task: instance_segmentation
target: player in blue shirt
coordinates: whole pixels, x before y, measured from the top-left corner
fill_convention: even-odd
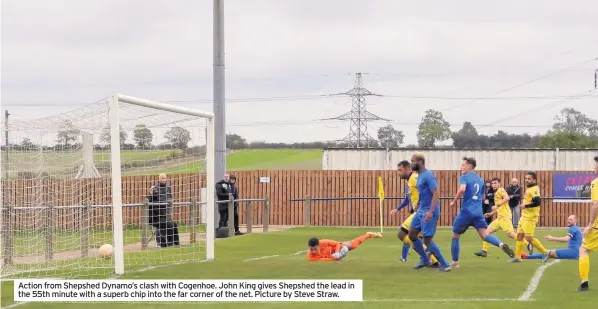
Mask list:
[[[512,258],[515,254],[507,245],[503,243],[494,235],[487,233],[488,226],[482,210],[483,196],[486,190],[484,181],[474,170],[477,164],[475,158],[464,157],[461,168],[461,175],[459,179],[459,188],[453,200],[449,205],[454,206],[459,198],[463,196],[461,209],[454,221],[453,226],[453,233],[451,249],[452,261],[452,267],[458,267],[460,248],[460,237],[471,225],[475,228],[482,239],[483,240],[495,246],[499,247],[508,255]]]
[[[544,238],[549,241],[568,242],[568,247],[554,250],[548,250],[546,255],[539,253],[528,255],[522,253],[522,258],[527,259],[541,259],[546,263],[550,258],[559,259],[579,260],[579,250],[582,244],[583,238],[583,233],[577,225],[577,219],[575,215],[571,215],[567,217],[568,228],[567,235],[562,237],[554,237],[549,235]]]
[[[410,226],[409,237],[413,244],[413,248],[420,256],[422,260],[413,268],[418,269],[425,267],[432,267],[432,263],[424,248],[422,241],[418,238],[418,234],[421,232],[428,251],[436,257],[440,264],[438,271],[448,272],[452,269],[443,256],[437,244],[433,240],[436,230],[436,226],[440,213],[440,208],[438,184],[436,178],[432,172],[425,168],[425,159],[423,153],[417,153],[412,156],[411,161],[412,169],[419,173],[417,184],[417,188],[419,192],[419,206]]]
[[[397,206],[395,210],[391,211],[391,214],[393,214],[408,206],[409,206],[409,210],[412,214],[413,212],[413,208],[411,204],[411,201],[409,193],[408,186],[405,186],[405,197],[401,204]],[[401,260],[401,262],[406,262],[409,250],[411,247],[409,244],[404,242],[402,249]],[[405,232],[400,231],[399,236],[399,240],[400,238],[402,242],[401,236],[406,237],[406,235],[402,235],[400,234]]]

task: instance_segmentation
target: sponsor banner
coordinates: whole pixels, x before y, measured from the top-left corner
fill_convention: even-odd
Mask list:
[[[590,196],[590,187],[591,183],[597,176],[593,174],[582,174],[560,173],[555,173],[553,176],[553,181],[552,196],[554,201],[563,202],[589,202],[587,200]]]

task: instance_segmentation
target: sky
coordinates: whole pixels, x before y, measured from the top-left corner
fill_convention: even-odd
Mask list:
[[[349,122],[323,121],[351,110],[351,97],[338,95],[353,88],[356,72],[363,72],[364,87],[379,95],[366,98],[367,110],[390,121],[369,121],[369,133],[374,137],[378,128],[389,123],[406,134],[405,144],[415,144],[418,123],[427,109],[440,110],[456,132],[465,121],[471,121],[482,134],[493,134],[500,130],[515,133],[542,133],[549,130],[561,108],[572,107],[598,120],[598,92],[594,92],[594,70],[598,69],[597,2],[541,0],[488,2],[468,0],[453,1],[353,0],[225,0],[226,133],[237,133],[250,141],[299,142],[339,140],[349,133]],[[12,120],[48,117],[100,101],[114,92],[212,112],[213,84],[213,2],[206,0],[2,0],[1,28],[1,109],[9,111]]]

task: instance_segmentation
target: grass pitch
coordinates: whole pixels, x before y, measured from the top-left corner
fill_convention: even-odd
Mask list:
[[[595,308],[598,297],[598,285],[593,285],[590,292],[580,293],[574,291],[579,283],[577,261],[562,260],[545,268],[539,279],[536,289],[530,289],[532,278],[536,277],[543,264],[538,260],[529,260],[519,264],[507,264],[508,257],[497,248],[491,248],[489,258],[474,257],[472,253],[480,249],[481,243],[476,233],[472,229],[462,237],[461,266],[449,273],[439,273],[432,269],[414,270],[410,268],[418,261],[415,253],[411,252],[407,263],[399,263],[401,244],[396,238],[394,229],[385,229],[384,238],[368,240],[341,262],[323,263],[309,263],[305,261],[306,240],[312,236],[342,240],[349,240],[373,229],[333,228],[297,228],[287,231],[256,234],[217,240],[216,245],[216,261],[163,267],[142,272],[130,273],[122,277],[128,279],[364,279],[364,303],[200,303],[114,303],[102,305],[120,309],[183,308],[297,308],[401,308],[501,308]],[[16,308],[66,308],[93,308],[99,304],[72,303],[29,303]],[[450,259],[450,229],[440,229],[436,239],[446,257]],[[13,303],[13,282],[2,282],[2,307],[8,306]],[[563,236],[565,229],[538,231],[538,238],[550,234]],[[547,248],[556,248],[564,246],[559,243],[542,241]],[[594,254],[591,258],[592,265],[598,265],[598,255]],[[498,233],[498,237],[511,244],[504,234]],[[590,278],[598,278],[595,271]]]

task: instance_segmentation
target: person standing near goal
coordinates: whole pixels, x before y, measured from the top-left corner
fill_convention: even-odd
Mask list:
[[[232,193],[232,187],[230,181],[230,173],[225,173],[222,179],[216,183],[215,187],[218,204],[219,221],[218,228],[228,227],[228,202],[229,198]]]
[[[238,188],[236,184],[236,176],[234,175],[230,175],[230,185],[234,200],[235,200],[234,205],[234,225],[235,235],[239,236],[245,234],[240,231],[239,226],[239,217],[238,213],[239,209],[239,203],[238,201],[239,197],[239,193]]]
[[[162,173],[159,176],[159,181],[151,187],[149,196],[147,197],[150,204],[150,212],[149,223],[156,228],[156,242],[159,247],[177,246],[180,245],[178,229],[176,222],[173,222],[168,213],[168,208],[173,206],[169,204],[172,200],[172,188],[167,182],[167,178],[166,174]]]

